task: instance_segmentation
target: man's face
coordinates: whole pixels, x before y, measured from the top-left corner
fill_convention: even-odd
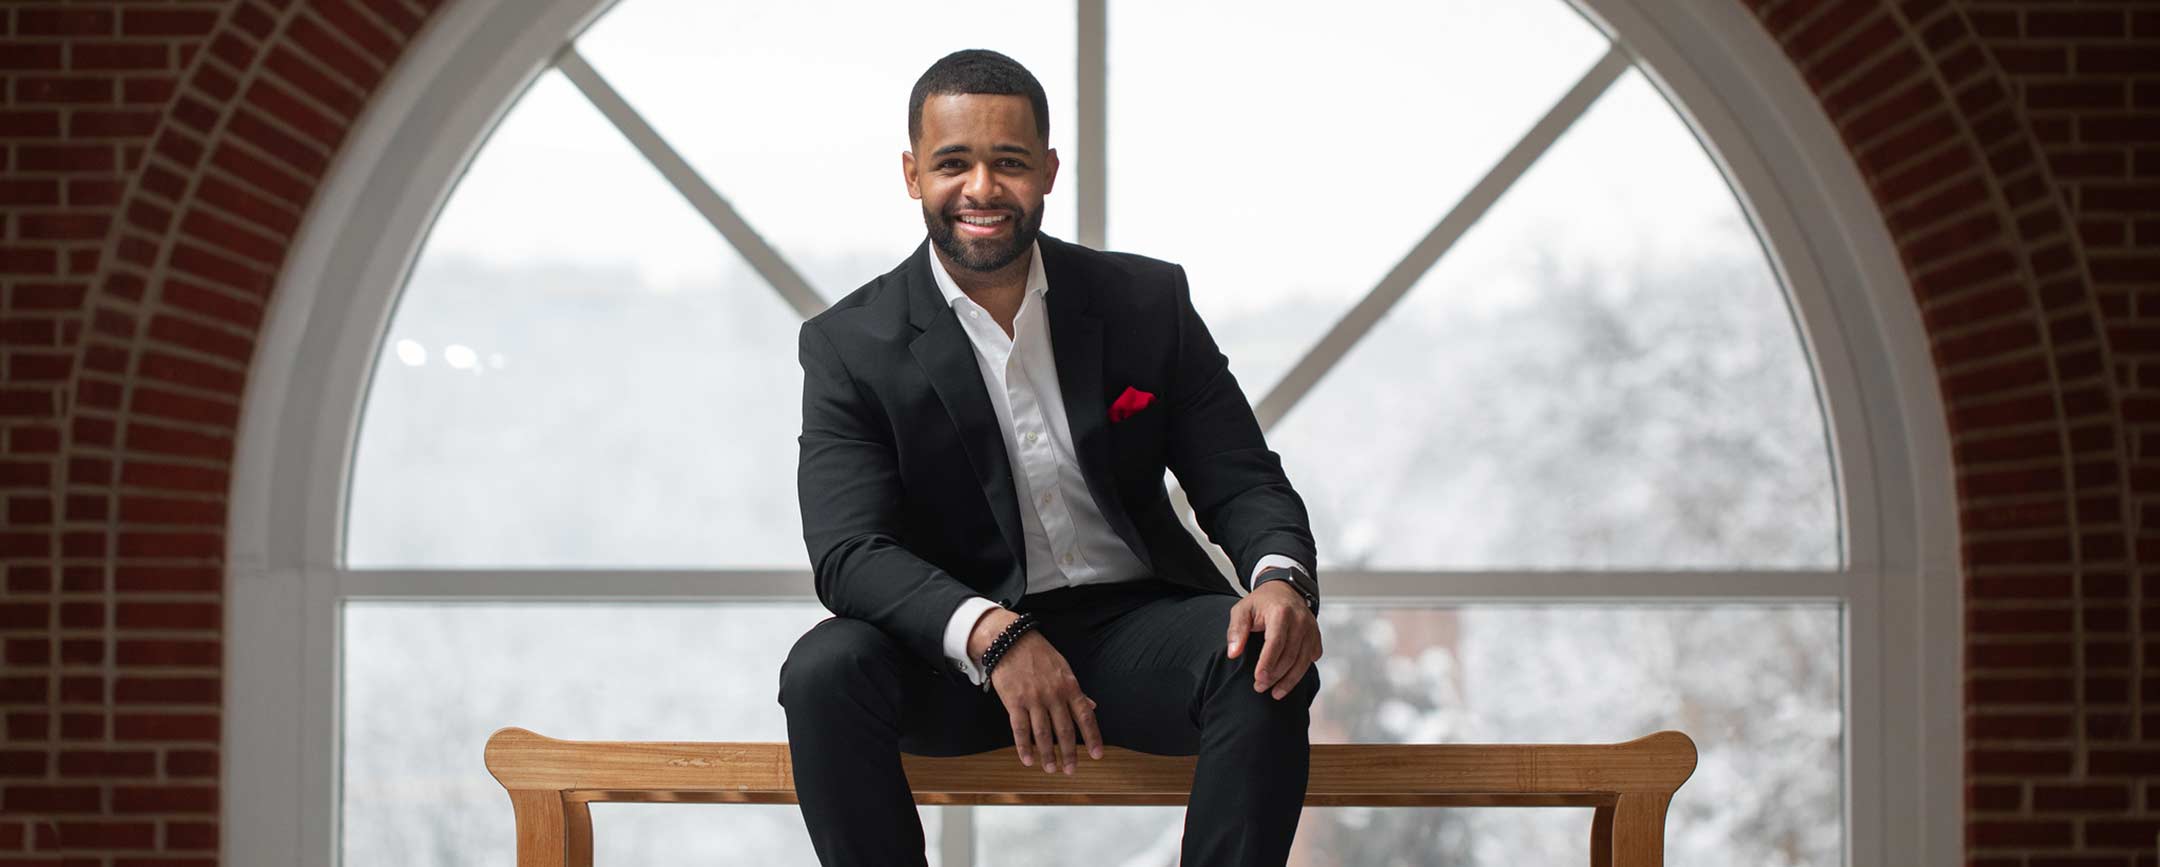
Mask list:
[[[1037,135],[1032,106],[1023,95],[947,94],[928,97],[922,110],[921,131],[914,150],[903,154],[903,167],[910,196],[921,201],[925,222],[933,242],[948,261],[974,271],[995,271],[1016,261],[1035,242],[1043,215],[1042,199],[1051,189],[1058,165],[1057,155]]]

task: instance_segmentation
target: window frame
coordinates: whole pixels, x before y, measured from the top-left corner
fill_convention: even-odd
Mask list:
[[[1835,130],[1785,54],[1739,3],[1726,1],[1571,0],[1675,105],[1723,172],[1763,242],[1801,328],[1828,427],[1844,566],[1826,570],[1489,572],[1336,570],[1328,575],[1330,599],[1455,605],[1485,602],[1580,603],[1835,602],[1843,613],[1845,864],[1953,866],[1961,856],[1959,811],[1926,808],[1962,802],[1962,605],[1947,427],[1914,297],[1879,212]],[[344,600],[807,600],[807,570],[352,570],[343,565],[345,506],[361,411],[381,339],[429,226],[490,131],[543,70],[578,66],[573,41],[613,0],[457,0],[440,11],[386,80],[321,186],[274,293],[243,407],[230,528],[222,856],[228,864],[336,864],[339,858],[341,615]],[[1079,241],[1100,246],[1106,218],[1106,0],[1079,0]],[[946,809],[947,865],[971,864],[969,812]],[[768,277],[798,311],[808,286]],[[709,220],[712,203],[685,189]]]

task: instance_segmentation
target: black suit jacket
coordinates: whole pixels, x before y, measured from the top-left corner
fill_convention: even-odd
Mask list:
[[[958,604],[977,593],[1010,608],[1026,593],[1023,532],[1007,449],[970,341],[935,282],[927,239],[907,260],[802,324],[798,351],[804,374],[798,485],[802,524],[818,597],[830,611],[877,625],[943,671],[943,630]],[[1064,408],[1088,491],[1117,534],[1159,578],[1234,596],[1206,552],[1179,523],[1170,504],[1163,470],[1174,472],[1208,538],[1229,553],[1242,583],[1262,556],[1280,552],[1315,570],[1315,552],[1306,509],[1264,439],[1246,397],[1193,306],[1182,267],[1137,255],[1097,251],[1044,236],[1038,242],[1048,283],[1046,312]],[[1114,424],[1107,408],[1128,386],[1156,396],[1148,407]]]

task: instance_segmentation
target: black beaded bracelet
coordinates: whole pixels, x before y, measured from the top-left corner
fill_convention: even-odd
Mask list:
[[[1036,625],[1033,613],[1023,613],[1010,624],[994,639],[986,650],[981,663],[985,680],[987,681],[993,668],[1019,636]]]

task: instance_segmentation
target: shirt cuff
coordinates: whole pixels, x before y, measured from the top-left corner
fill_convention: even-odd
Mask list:
[[[981,685],[987,692],[988,686],[980,669],[968,656],[967,649],[968,640],[974,627],[984,613],[1000,607],[995,601],[980,596],[974,596],[965,600],[957,607],[944,632],[943,645],[945,654],[954,667],[966,675],[972,684]]]
[[[1289,570],[1309,580],[1311,573],[1300,563],[1284,555],[1270,554],[1262,558],[1256,565],[1248,583],[1249,591],[1256,591],[1259,585],[1276,580],[1289,580],[1281,571],[1264,579],[1259,576],[1270,569]],[[1309,595],[1294,582],[1293,587],[1306,602],[1313,613],[1317,615],[1317,598]]]
[[[1257,589],[1256,581],[1261,573],[1271,568],[1288,568],[1297,570],[1301,575],[1310,577],[1311,571],[1288,556],[1279,554],[1270,554],[1262,557],[1255,566],[1247,582],[1249,589]]]

